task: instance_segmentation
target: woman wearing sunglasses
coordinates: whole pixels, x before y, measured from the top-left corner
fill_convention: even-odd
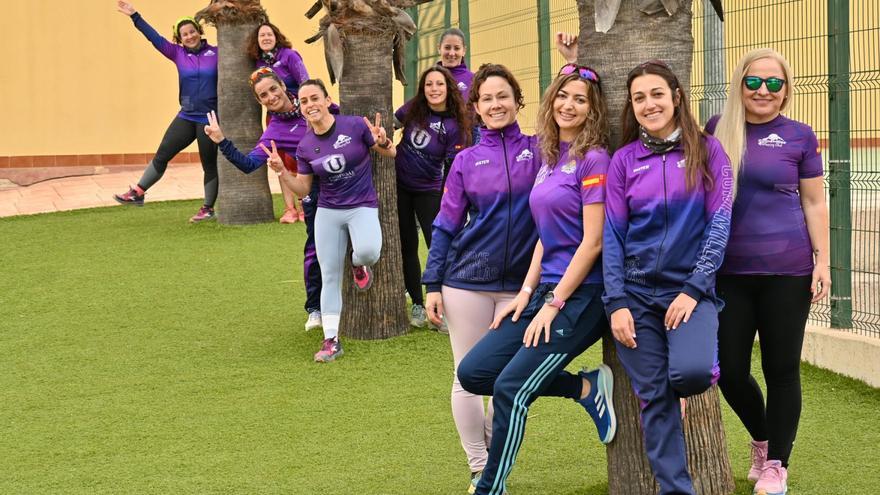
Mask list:
[[[146,191],[162,178],[169,161],[195,140],[198,144],[200,158],[204,174],[205,201],[203,205],[189,222],[200,222],[214,218],[214,204],[218,193],[217,156],[217,146],[202,132],[207,123],[206,114],[217,109],[217,47],[208,44],[202,37],[202,27],[191,17],[182,17],[173,26],[173,44],[163,37],[144,20],[131,4],[120,0],[117,4],[118,11],[130,17],[134,24],[163,56],[174,62],[178,70],[180,110],[166,131],[156,153],[136,185],[123,194],[114,195],[114,199],[121,204],[143,206]]]
[[[728,159],[717,139],[704,135],[691,115],[686,94],[673,71],[663,62],[654,60],[639,65],[629,73],[623,119],[622,146],[612,158],[607,177],[603,260],[606,310],[609,314],[619,356],[641,404],[641,418],[648,457],[661,494],[695,494],[687,467],[679,399],[704,392],[717,378],[717,338],[719,302],[715,295],[715,274],[722,261],[729,232],[733,182]]]
[[[605,176],[609,160],[607,111],[598,75],[590,68],[570,63],[564,66],[544,94],[538,111],[537,128],[543,162],[530,193],[529,202],[539,238],[522,288],[513,301],[495,315],[490,331],[467,355],[458,366],[459,379],[466,390],[478,395],[493,395],[494,414],[488,459],[476,487],[476,494],[502,494],[524,437],[524,429],[530,404],[541,395],[571,398],[584,407],[598,428],[600,441],[607,444],[614,438],[616,423],[612,401],[613,376],[607,366],[574,374],[565,371],[566,366],[607,332],[608,326],[601,298],[603,289],[601,259]],[[577,60],[576,37],[558,33],[557,44],[568,60]]]
[[[724,396],[751,435],[752,464],[747,478],[756,483],[754,491],[762,495],[787,493],[787,468],[801,413],[800,356],[810,304],[824,298],[830,288],[828,215],[823,186],[823,167],[816,136],[809,126],[781,115],[792,102],[792,70],[782,55],[766,47],[749,52],[739,61],[732,74],[728,97],[722,115],[711,118],[706,129],[717,137],[729,155],[738,184],[729,243],[717,282],[718,294],[726,303],[719,317],[719,355],[721,374],[719,385]],[[751,357],[756,331],[760,337],[762,367],[767,387],[766,406],[759,386],[751,373]]]

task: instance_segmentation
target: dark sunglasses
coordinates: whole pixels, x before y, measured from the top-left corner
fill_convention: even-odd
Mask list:
[[[783,87],[786,81],[783,79],[775,77],[763,78],[755,76],[747,76],[743,78],[743,83],[748,90],[755,91],[759,90],[762,84],[766,84],[767,90],[772,93],[779,92]]]
[[[562,76],[571,74],[577,72],[580,78],[581,78],[599,85],[600,79],[597,73],[591,68],[571,63],[569,63],[561,68],[558,75]]]

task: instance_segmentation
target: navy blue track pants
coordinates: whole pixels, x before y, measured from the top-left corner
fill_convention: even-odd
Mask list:
[[[322,282],[316,251],[314,229],[319,191],[318,178],[314,178],[309,195],[302,198],[302,205],[306,223],[307,238],[304,246],[303,269],[306,297],[304,308],[307,313],[314,311],[320,311],[320,297]]]

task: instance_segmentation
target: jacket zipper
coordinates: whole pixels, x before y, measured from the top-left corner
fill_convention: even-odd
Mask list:
[[[668,232],[668,205],[667,192],[666,169],[666,156],[665,152],[662,156],[662,173],[664,208],[664,227],[663,236],[659,245],[657,258],[655,266],[653,294],[656,294],[658,285],[657,281],[660,268],[660,262],[662,255],[662,251]]]
[[[508,186],[507,207],[508,215],[506,225],[506,236],[505,251],[501,283],[501,289],[504,290],[504,285],[506,278],[506,271],[508,263],[510,240],[510,224],[512,213],[511,197],[512,193],[512,188],[506,143],[503,130],[500,133],[504,158],[505,169]]]

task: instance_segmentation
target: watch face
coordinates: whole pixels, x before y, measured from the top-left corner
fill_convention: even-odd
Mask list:
[[[555,294],[552,292],[554,291],[550,291],[545,294],[544,299],[546,304],[551,304],[555,298]]]

